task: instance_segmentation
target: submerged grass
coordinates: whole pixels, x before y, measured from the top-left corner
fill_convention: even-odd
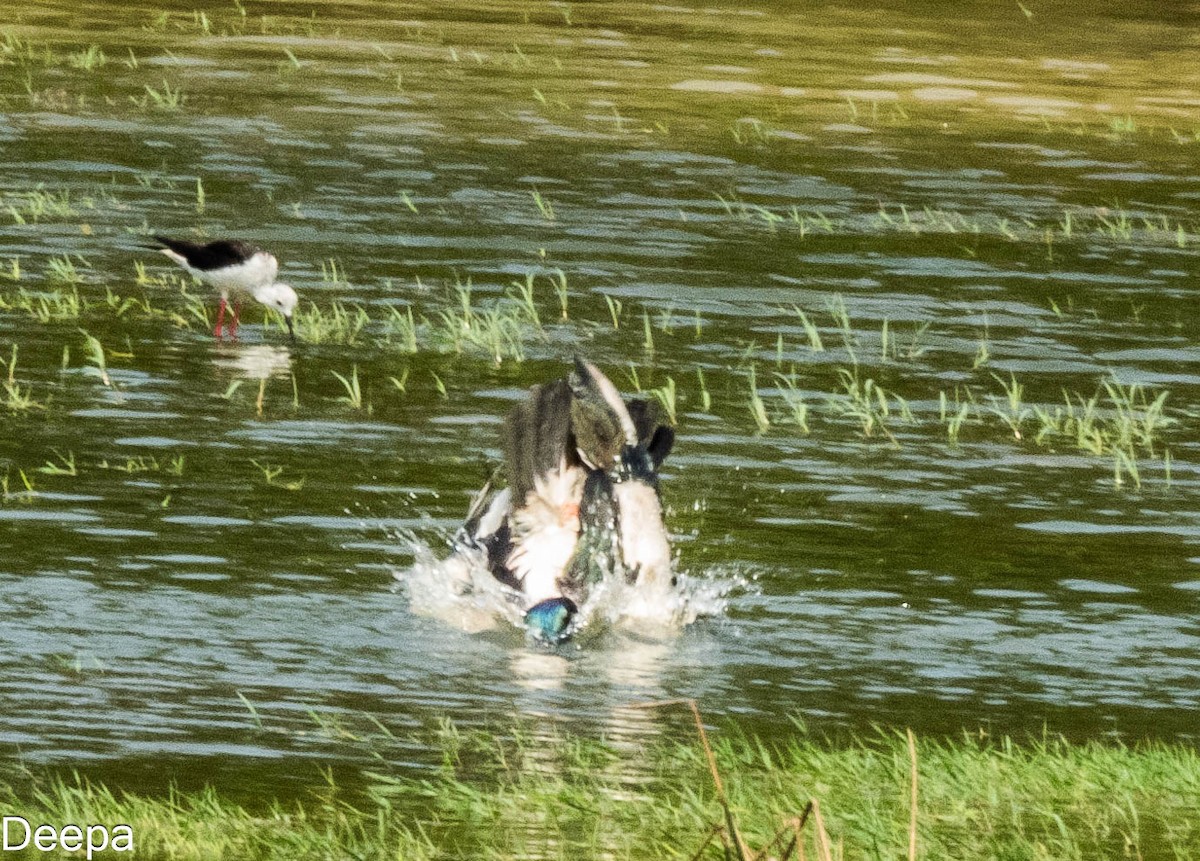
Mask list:
[[[340,789],[329,778],[305,802],[238,804],[211,788],[193,793],[133,794],[74,778],[0,789],[0,806],[33,822],[120,822],[132,825],[138,858],[172,859],[463,858],[766,858],[808,858],[979,859],[1190,858],[1200,853],[1200,761],[1192,748],[1159,744],[1131,747],[1110,743],[1069,744],[1049,737],[1024,743],[971,737],[942,742],[890,731],[833,744],[798,731],[787,742],[768,741],[731,731],[714,742],[640,744],[636,749],[554,734],[463,732],[448,724],[439,732],[442,766],[422,779],[369,773],[365,791]]]
[[[950,392],[933,388],[924,361],[933,320],[914,321],[902,329],[888,320],[856,326],[842,294],[827,296],[823,312],[781,307],[781,316],[799,322],[774,332],[774,350],[767,353],[756,342],[746,342],[741,366],[750,370],[743,386],[731,380],[715,391],[702,373],[668,376],[670,385],[652,393],[671,415],[680,403],[741,423],[756,433],[818,434],[836,428],[851,428],[869,444],[881,442],[897,448],[904,444],[921,444],[922,435],[954,445],[1003,439],[1026,448],[1075,452],[1108,461],[1115,487],[1141,488],[1149,461],[1156,464],[1152,474],[1170,476],[1168,437],[1187,404],[1167,410],[1168,392],[1106,378],[1089,394],[1070,389],[1035,401],[1027,395],[1038,379],[993,373],[987,315],[974,357],[960,347],[960,382]],[[369,347],[387,353],[475,356],[498,366],[566,352],[601,335],[626,356],[640,351],[656,365],[660,340],[669,356],[690,331],[676,319],[675,308],[626,307],[610,295],[584,290],[578,301],[594,300],[589,314],[573,314],[576,298],[563,269],[538,267],[507,283],[476,287],[470,276],[458,276],[432,292],[418,278],[414,296],[379,305],[340,302],[305,302],[297,312],[297,339],[309,344]],[[82,276],[87,260],[66,255],[51,259],[39,283],[33,284],[14,257],[0,271],[7,288],[0,290],[0,312],[48,326],[64,323],[166,323],[181,329],[210,329],[209,302],[188,292],[189,280],[172,271],[160,272],[135,262],[135,290],[105,286],[103,295]],[[2,404],[13,414],[44,406],[9,373]],[[342,266],[332,259],[321,264],[325,282],[345,284]],[[84,354],[108,384],[102,351],[90,342]],[[773,385],[760,386],[755,361],[774,361]],[[343,403],[371,410],[346,376]],[[282,317],[268,311],[265,327],[284,333]],[[403,394],[408,379],[385,374]],[[694,341],[706,334],[697,312]],[[1066,217],[1062,230],[1077,230],[1077,221]],[[39,197],[39,212],[53,206]],[[641,325],[623,325],[640,317]]]

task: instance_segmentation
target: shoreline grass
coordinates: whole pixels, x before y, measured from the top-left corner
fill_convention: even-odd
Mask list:
[[[300,802],[270,801],[246,807],[214,789],[146,795],[74,779],[38,778],[20,788],[0,788],[0,808],[34,822],[123,822],[133,826],[137,858],[187,859],[430,858],[752,858],[777,835],[773,857],[973,859],[1187,858],[1200,855],[1200,758],[1192,747],[1157,743],[1131,747],[1109,742],[1074,744],[1050,737],[1023,742],[967,736],[944,742],[891,731],[830,742],[798,730],[787,740],[759,738],[723,729],[709,750],[707,740],[630,745],[568,736],[457,730],[449,724],[438,735],[443,765],[423,778],[364,773],[365,788],[340,788],[329,778]],[[718,838],[721,828],[736,835],[723,852]]]

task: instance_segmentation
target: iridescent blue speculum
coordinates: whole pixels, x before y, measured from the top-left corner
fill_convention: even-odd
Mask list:
[[[570,599],[563,596],[542,601],[530,608],[526,613],[524,619],[526,627],[535,638],[550,643],[559,643],[567,638],[569,625],[577,610],[577,605]]]

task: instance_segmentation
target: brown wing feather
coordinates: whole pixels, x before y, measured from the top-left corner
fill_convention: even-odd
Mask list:
[[[505,449],[514,504],[518,505],[534,487],[535,479],[555,469],[564,461],[570,466],[578,463],[570,420],[571,393],[564,379],[548,384],[531,387],[528,397],[513,406],[505,426]]]

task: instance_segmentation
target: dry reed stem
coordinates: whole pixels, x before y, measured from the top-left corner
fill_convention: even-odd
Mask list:
[[[832,853],[829,839],[820,810],[819,801],[814,798],[811,802],[813,809],[813,814],[817,832],[817,847],[820,861],[832,861]]]
[[[910,782],[911,786],[910,801],[910,815],[908,861],[917,861],[917,822],[918,800],[918,764],[915,737],[913,731],[909,727],[906,731],[910,761]]]
[[[800,817],[793,820],[795,832],[795,846],[797,847],[798,861],[806,861],[805,844],[803,838],[802,830],[813,810],[813,805],[811,800],[805,807]]]
[[[718,834],[722,837],[722,842],[728,845],[726,836],[724,834],[724,826],[718,823],[711,827],[706,837],[695,853],[691,856],[690,861],[698,861],[706,848]]]
[[[811,804],[806,809],[802,817],[794,817],[783,824],[769,841],[752,857],[751,861],[762,861],[767,857],[767,852],[773,848],[791,831],[792,836],[779,857],[779,861],[786,861],[796,849],[803,822],[811,808]]]
[[[802,830],[810,815],[814,813],[818,828],[818,846],[821,856],[820,861],[832,861],[828,836],[825,832],[817,800],[810,800],[800,816],[787,821],[758,852],[752,854],[739,832],[719,771],[715,755],[708,738],[697,702],[689,698],[629,704],[628,708],[641,709],[656,708],[671,705],[686,705],[691,710],[705,754],[719,802],[724,812],[725,824],[714,824],[690,861],[697,861],[715,837],[720,836],[728,858],[730,849],[735,850],[737,861],[763,861],[770,850],[791,830],[792,836],[779,857],[780,861],[787,861],[795,852],[799,861],[806,861]]]
[[[677,704],[687,705],[692,711],[701,742],[704,749],[716,792],[725,816],[727,837],[731,837],[738,861],[751,861],[750,851],[740,834],[721,779],[715,756],[707,736],[697,702],[689,698],[633,704],[631,708],[652,708]]]

